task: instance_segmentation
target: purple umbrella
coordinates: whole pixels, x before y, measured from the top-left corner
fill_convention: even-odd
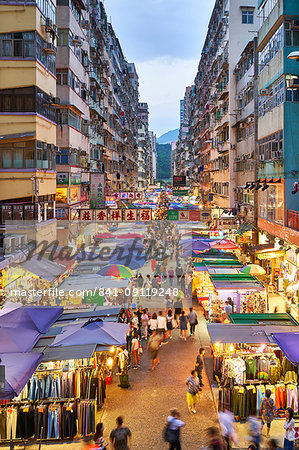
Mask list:
[[[208,242],[205,242],[201,240],[193,240],[192,245],[192,250],[203,251],[209,250],[210,248],[210,246]]]
[[[35,330],[20,328],[11,328],[0,326],[0,353],[9,353],[30,352],[40,336],[39,332]]]

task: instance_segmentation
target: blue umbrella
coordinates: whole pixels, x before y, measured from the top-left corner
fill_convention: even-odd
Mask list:
[[[116,255],[116,254],[109,260],[109,264],[120,264],[130,268],[131,270],[135,270],[141,267],[143,267],[147,260],[146,256],[143,254],[139,254],[139,252],[124,252],[121,256]]]
[[[197,250],[202,251],[209,250],[210,248],[210,246],[208,242],[204,242],[203,240],[193,240],[192,245],[192,250]]]

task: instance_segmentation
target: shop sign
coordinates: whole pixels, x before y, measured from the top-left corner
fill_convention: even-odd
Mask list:
[[[80,209],[79,212],[80,216],[80,220],[82,221],[89,222],[93,220],[93,210],[89,209]]]
[[[201,221],[201,211],[197,210],[190,210],[189,213],[189,220],[192,221]]]
[[[124,200],[128,198],[128,193],[127,192],[124,192],[120,193],[120,199],[123,199]]]
[[[110,211],[110,220],[115,221],[122,221],[122,209],[115,209]]]
[[[151,221],[152,219],[152,210],[150,209],[140,209],[139,212],[139,220],[142,221]]]
[[[127,196],[128,200],[132,200],[136,198],[135,197],[134,192],[129,192],[127,193],[128,197]]]
[[[76,185],[81,184],[81,174],[79,173],[71,173],[71,183],[72,185]]]
[[[208,200],[209,202],[213,202],[213,194],[209,194],[208,196]]]
[[[91,186],[90,199],[90,205],[91,209],[103,209],[105,206],[105,174],[101,173],[90,173],[90,182]]]
[[[242,244],[246,244],[251,242],[251,231],[247,231],[241,235],[237,235],[236,240],[236,242]]]
[[[135,192],[135,199],[139,200],[142,199],[143,195],[142,192]]]
[[[188,190],[173,190],[172,195],[175,196],[188,196],[189,192]]]
[[[142,193],[140,192],[116,192],[112,194],[112,199],[118,200],[122,199],[123,200],[129,199],[127,200],[141,199],[142,197]]]
[[[179,211],[179,220],[182,221],[188,221],[189,219],[189,211],[187,210],[181,210],[183,211]]]
[[[179,211],[171,210],[170,209],[167,213],[167,219],[172,221],[176,221],[179,220]]]
[[[256,256],[258,259],[262,260],[266,259],[279,258],[284,256],[285,254],[284,250],[277,250],[279,251],[267,252],[257,253]]]
[[[63,173],[57,173],[56,177],[56,181],[58,185],[68,185],[69,183],[69,173],[65,172]]]
[[[0,392],[3,391],[5,391],[5,367],[4,365],[0,365]]]
[[[218,231],[210,231],[209,234],[210,239],[222,239],[224,238],[224,234],[223,231],[216,230]]]
[[[107,221],[108,219],[108,211],[105,209],[101,209],[103,210],[96,210],[95,213],[95,221],[98,222],[103,221]]]
[[[173,176],[173,186],[176,187],[185,187],[186,185],[186,176]]]
[[[211,219],[211,211],[209,210],[204,210],[200,211],[200,220],[203,221],[210,221]]]
[[[287,261],[293,264],[297,267],[299,267],[299,254],[296,253],[296,249],[295,247],[291,247],[290,249],[286,251],[286,257]]]
[[[226,230],[237,229],[237,219],[233,218],[227,218],[223,219],[217,219],[217,228],[221,230]]]
[[[127,221],[137,221],[137,209],[125,209],[124,212],[124,220]]]
[[[75,203],[80,202],[81,195],[80,188],[81,187],[70,187],[70,193],[69,197],[70,199],[70,203]]]
[[[67,204],[68,202],[68,188],[66,187],[62,188],[56,188],[56,203],[60,203]]]
[[[56,208],[56,219],[63,220],[67,220],[69,215],[68,210],[69,209],[61,208]]]

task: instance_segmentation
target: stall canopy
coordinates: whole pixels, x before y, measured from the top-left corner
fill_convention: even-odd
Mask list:
[[[264,290],[263,284],[259,282],[256,278],[250,275],[245,275],[241,274],[225,274],[221,275],[217,274],[218,275],[210,274],[211,280],[216,290],[230,290],[232,291],[237,290],[260,291]]]
[[[10,399],[20,394],[20,393],[27,383],[36,369],[42,357],[42,353],[8,353],[4,354],[0,354],[1,364],[5,366],[5,384],[4,391],[0,390],[0,399],[3,400]]]
[[[49,282],[53,282],[57,278],[65,271],[65,267],[59,264],[57,264],[45,258],[41,258],[37,256],[32,256],[31,258],[20,264],[20,265],[24,270],[28,271]]]
[[[287,330],[291,333],[285,333],[286,326],[256,325],[225,324],[210,323],[207,326],[213,345],[217,342],[225,344],[269,344],[273,345],[277,343],[272,336],[277,334],[276,332],[286,335],[298,334],[298,345],[299,343],[299,335],[297,326],[289,326]],[[299,351],[298,356],[299,358]]]
[[[290,314],[286,313],[264,313],[238,314],[234,313],[229,315],[229,318],[232,324],[245,324],[249,325],[249,324],[272,325],[298,325],[298,323]]]
[[[63,312],[63,307],[33,307],[27,306],[23,307],[21,306],[13,310],[9,309],[5,313],[0,316],[0,327],[14,328],[18,328],[26,330],[34,330],[40,333],[46,332],[51,325],[60,317]]]
[[[83,324],[72,325],[64,328],[62,332],[55,339],[51,346],[51,347],[64,346],[68,346],[84,344],[85,345],[89,344],[106,345],[124,345],[126,342],[126,336],[129,329],[129,325],[125,324],[106,322],[100,320],[96,321],[93,321]]]
[[[273,332],[273,338],[280,348],[288,360],[292,362],[295,365],[299,366],[299,332],[289,332],[285,333],[277,332]]]
[[[30,352],[40,336],[40,333],[36,330],[29,329],[23,328],[15,328],[0,326],[0,353],[15,353]]]

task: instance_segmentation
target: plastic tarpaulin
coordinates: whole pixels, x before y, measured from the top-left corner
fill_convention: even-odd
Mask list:
[[[88,322],[84,324],[71,325],[63,329],[62,333],[57,336],[56,337],[51,347],[62,346],[67,346],[84,344],[85,345],[89,344],[106,345],[115,345],[117,346],[126,344],[126,335],[129,329],[129,325],[111,322],[106,322],[99,320],[100,321]]]
[[[63,307],[36,307],[24,306],[26,307],[21,307],[8,311],[0,317],[0,327],[17,328],[21,328],[25,330],[36,330],[41,333],[46,332],[51,325],[58,319],[63,312]]]
[[[5,366],[5,390],[0,392],[0,399],[2,400],[11,399],[19,394],[25,386],[33,374],[42,358],[42,353],[9,353],[7,354],[0,354],[1,364]]]
[[[285,333],[275,333],[273,334],[273,338],[280,348],[281,350],[289,361],[290,361],[295,365],[299,365],[299,332],[287,332]]]

